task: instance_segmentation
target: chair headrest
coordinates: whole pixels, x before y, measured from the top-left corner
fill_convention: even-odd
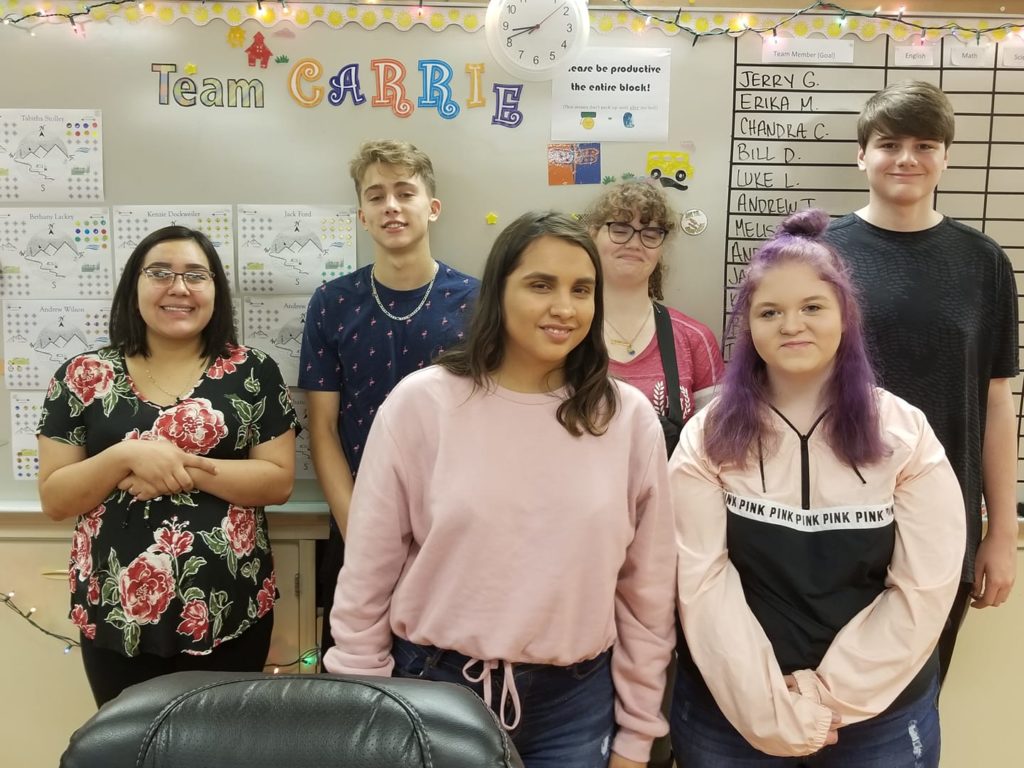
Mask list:
[[[181,672],[134,685],[106,705],[73,735],[60,768],[190,768],[201,766],[252,768],[369,768],[374,765],[383,768],[522,768],[521,761],[493,713],[468,689],[447,683],[362,676]]]

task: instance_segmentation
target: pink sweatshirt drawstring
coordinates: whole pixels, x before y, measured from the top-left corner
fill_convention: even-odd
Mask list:
[[[500,702],[499,719],[503,728],[508,731],[514,730],[519,724],[521,717],[521,704],[515,681],[513,663],[503,659],[501,663],[503,668],[503,681]],[[484,701],[487,706],[491,707],[491,676],[492,670],[496,669],[499,662],[492,660],[484,660],[471,658],[463,667],[462,672],[465,679],[470,682],[482,684]],[[514,718],[511,723],[506,722],[505,716],[506,704],[511,697]],[[480,664],[482,668],[478,676],[472,676],[469,669],[476,664]]]

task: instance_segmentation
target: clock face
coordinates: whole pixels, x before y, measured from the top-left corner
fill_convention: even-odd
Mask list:
[[[586,0],[491,0],[485,20],[487,40],[492,53],[503,68],[525,80],[549,79],[565,70],[586,46],[589,34],[589,15]]]

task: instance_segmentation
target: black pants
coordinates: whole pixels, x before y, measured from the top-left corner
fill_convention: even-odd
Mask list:
[[[323,657],[334,644],[330,623],[330,614],[333,608],[334,597],[340,571],[344,561],[345,545],[332,515],[330,521],[329,536],[319,553],[318,574],[317,605],[323,608],[320,647],[320,671],[325,672]]]
[[[940,636],[938,645],[940,670],[939,671],[939,681],[941,686],[945,679],[949,669],[958,633],[964,621],[969,606],[970,596],[973,587],[972,583],[962,582],[958,590],[945,625]]]
[[[127,657],[115,651],[96,647],[93,641],[81,637],[81,652],[88,681],[98,708],[118,695],[127,687],[165,674],[194,670],[251,672],[262,671],[268,655],[273,627],[273,610],[241,635],[219,646],[207,655],[180,654],[166,658],[150,654],[141,654],[135,657]]]

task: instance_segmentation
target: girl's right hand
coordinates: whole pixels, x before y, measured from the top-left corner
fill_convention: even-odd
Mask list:
[[[830,726],[823,746],[828,746],[837,743],[838,739],[838,729],[841,724],[841,718],[838,712],[832,711],[832,717]],[[792,693],[801,694],[795,678],[793,675],[785,675],[784,679],[788,689]]]
[[[132,440],[121,443],[128,453],[127,458],[129,472],[161,493],[172,494],[193,490],[194,483],[186,468],[190,467],[216,474],[216,465],[211,459],[185,452],[167,440]]]

